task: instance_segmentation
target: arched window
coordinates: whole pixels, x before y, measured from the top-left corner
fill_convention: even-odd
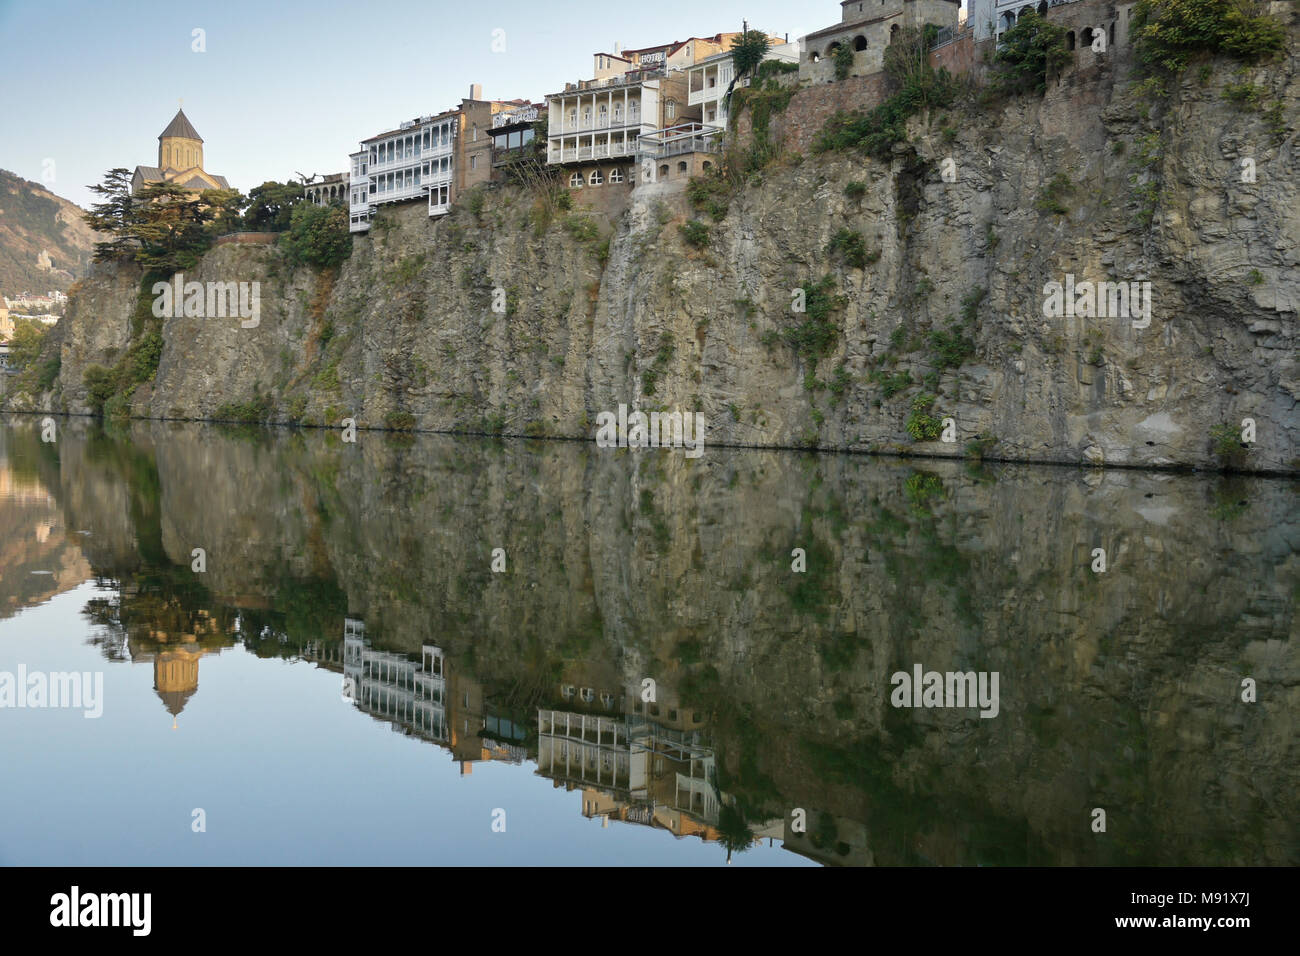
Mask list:
[[[1067,50],[1072,51],[1076,49],[1076,37],[1074,31],[1068,31],[1066,37],[1066,42]]]
[[[613,110],[613,121],[615,125],[620,125],[622,121],[622,103],[615,103]]]
[[[890,34],[890,43],[891,45],[896,41],[901,27],[897,24],[891,25]]]
[[[1048,4],[1045,0],[1041,0],[1037,7],[1036,13],[1041,17],[1046,16],[1048,9]]]
[[[713,167],[710,161],[705,160],[702,165],[703,171],[708,172]]]
[[[569,110],[569,129],[576,129],[577,125],[577,110],[576,107]]]
[[[665,102],[665,108],[666,118],[670,120],[674,119],[676,114],[676,104],[675,100],[670,98]]]
[[[868,46],[868,42],[865,36],[859,35],[854,38],[853,45],[853,49],[857,52],[866,50]]]
[[[607,104],[601,103],[599,109],[599,124],[601,127],[608,125],[608,108]]]
[[[1090,47],[1093,41],[1093,29],[1090,27],[1085,27],[1080,34],[1079,40],[1081,48],[1085,48]]]
[[[1109,40],[1111,45],[1113,46],[1115,41],[1115,22],[1112,22],[1109,27]]]
[[[623,169],[616,167],[610,171],[609,182],[612,184],[622,183],[624,179]]]
[[[810,62],[815,63],[819,62],[821,58],[820,54],[816,51],[810,51]]]
[[[590,174],[589,183],[592,186],[598,186],[603,185],[604,180],[600,170],[596,169]]]
[[[591,124],[592,112],[590,105],[583,108],[583,120],[582,122],[583,128],[589,128]]]
[[[669,168],[667,164],[662,164],[659,168],[659,174],[661,178],[667,178],[669,172]]]
[[[678,173],[687,173],[688,164],[684,161],[680,161],[678,164]]]
[[[570,176],[569,183],[570,188],[581,188],[584,182],[581,173],[575,172]]]

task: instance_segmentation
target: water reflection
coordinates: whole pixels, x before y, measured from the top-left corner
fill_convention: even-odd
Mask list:
[[[603,451],[579,444],[369,436],[350,446],[325,433],[262,433],[151,423],[115,433],[67,422],[56,447],[41,444],[35,423],[17,419],[0,431],[4,462],[0,469],[0,592],[11,615],[93,576],[105,590],[84,607],[88,636],[107,660],[149,663],[162,710],[183,730],[185,708],[206,692],[224,707],[239,707],[239,688],[198,681],[204,659],[238,645],[260,658],[304,661],[338,675],[339,694],[372,719],[444,752],[467,777],[478,763],[507,764],[575,794],[571,811],[610,827],[646,828],[707,843],[726,856],[776,846],[824,864],[1297,863],[1296,602],[1300,581],[1294,483],[1195,477],[714,450],[699,460]],[[889,706],[890,674],[918,663],[941,670],[1000,672],[1000,716]],[[1091,832],[1091,808],[1107,808],[1108,833]],[[1241,701],[1242,678],[1257,682],[1258,701]],[[192,549],[205,549],[207,571],[191,571]],[[490,571],[495,548],[505,551],[507,572]],[[1108,556],[1104,574],[1090,570],[1098,547]],[[794,548],[804,552],[807,571],[791,571]]]

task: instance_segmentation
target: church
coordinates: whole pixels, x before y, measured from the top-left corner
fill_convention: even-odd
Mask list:
[[[195,193],[209,189],[230,189],[227,178],[206,172],[203,168],[203,140],[183,112],[179,111],[159,136],[158,166],[137,166],[132,177],[132,193],[137,195],[146,184],[160,182],[172,182]]]

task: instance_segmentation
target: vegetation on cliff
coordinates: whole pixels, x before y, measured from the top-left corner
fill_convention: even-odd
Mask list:
[[[1248,61],[1270,57],[1282,51],[1286,40],[1285,27],[1274,18],[1260,12],[1258,4],[1250,0],[1139,0],[1133,11],[1131,30],[1139,58],[1148,68],[1175,73],[1181,72],[1195,56],[1206,54],[1221,54]]]

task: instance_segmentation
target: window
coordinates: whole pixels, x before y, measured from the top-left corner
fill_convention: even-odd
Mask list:
[[[605,104],[601,104],[599,110],[599,123],[602,127],[608,125],[608,106]]]
[[[665,104],[665,114],[667,119],[671,120],[675,118],[676,110],[676,104],[674,99],[668,99]]]
[[[590,174],[589,183],[593,186],[598,186],[603,184],[603,177],[601,172],[598,168]]]
[[[470,166],[471,170],[476,169],[477,163],[477,155],[470,156]]]
[[[687,163],[684,161],[680,161],[678,164],[678,173],[686,173],[687,169]]]
[[[610,171],[609,181],[611,184],[622,183],[624,180],[624,175],[621,168],[616,167]]]
[[[669,172],[669,168],[667,164],[662,164],[659,168],[659,174],[661,178],[666,178]]]
[[[570,176],[569,183],[570,188],[581,188],[583,185],[583,178],[581,174],[577,172],[575,172]]]

